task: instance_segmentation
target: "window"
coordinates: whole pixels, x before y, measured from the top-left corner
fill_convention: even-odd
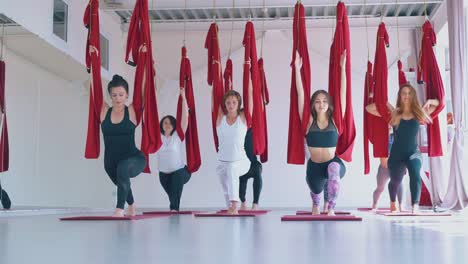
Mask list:
[[[100,35],[100,43],[101,61],[101,65],[104,69],[109,70],[109,40],[101,34]]]
[[[67,36],[68,14],[68,5],[62,0],[54,0],[53,19],[53,33],[57,36],[65,41],[67,41]]]

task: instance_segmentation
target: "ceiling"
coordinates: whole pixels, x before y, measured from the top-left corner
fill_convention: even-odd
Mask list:
[[[152,23],[157,23],[161,24],[168,23],[197,22],[211,22],[216,15],[217,21],[244,21],[248,19],[255,20],[277,21],[280,20],[292,20],[294,15],[294,1],[276,0],[265,0],[249,1],[241,0],[235,1],[235,8],[232,0],[223,0],[185,1],[149,0],[149,13]],[[351,18],[362,18],[367,17],[374,18],[383,16],[386,17],[396,17],[407,18],[422,17],[426,15],[430,17],[436,13],[444,0],[411,1],[405,0],[370,0],[366,1],[362,0],[349,0],[345,2],[347,6],[348,16]],[[305,8],[306,19],[313,20],[333,19],[335,12],[337,1],[327,0],[302,1]],[[101,0],[101,9],[116,15],[124,25],[129,23],[134,6],[135,0]]]

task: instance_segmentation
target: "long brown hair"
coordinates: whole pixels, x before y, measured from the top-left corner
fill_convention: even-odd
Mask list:
[[[310,103],[310,111],[312,115],[313,119],[313,120],[317,120],[317,112],[315,109],[314,103],[317,97],[321,94],[325,95],[326,99],[328,103],[327,116],[329,120],[333,120],[333,116],[334,110],[333,102],[328,92],[324,90],[319,90],[315,92],[314,93],[311,98]]]
[[[420,122],[421,123],[431,123],[432,121],[430,117],[425,113],[419,103],[416,92],[415,88],[411,85],[409,84],[405,84],[400,87],[398,94],[396,106],[396,109],[393,114],[391,119],[390,124],[394,125],[398,125],[399,121],[398,115],[400,117],[403,113],[403,103],[401,97],[402,92],[404,88],[408,88],[410,91],[411,99],[410,106],[410,110],[414,116],[416,120]]]
[[[235,97],[236,98],[238,102],[238,106],[237,113],[240,114],[241,110],[242,100],[240,95],[237,91],[233,90],[230,90],[224,94],[223,99],[223,103],[222,108],[224,113],[227,114],[226,103],[227,98],[231,97]]]

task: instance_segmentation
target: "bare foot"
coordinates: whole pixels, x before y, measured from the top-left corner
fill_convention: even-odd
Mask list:
[[[323,212],[328,213],[328,204],[329,204],[327,201],[324,203]]]
[[[250,209],[254,210],[258,210],[258,204],[253,203],[252,206],[252,208]]]
[[[126,210],[125,215],[128,216],[136,216],[136,208],[134,204],[130,205],[129,205]]]
[[[412,209],[412,214],[418,214],[420,213],[419,206],[418,204],[413,204]]]
[[[119,208],[116,208],[114,212],[113,217],[124,217],[124,210]]]
[[[320,211],[319,206],[315,205],[313,205],[312,210],[312,215],[320,215]]]
[[[396,205],[396,202],[391,202],[390,205],[390,212],[393,213],[397,213],[398,211],[398,209]]]
[[[246,202],[242,202],[240,208],[240,210],[248,210],[247,207]]]
[[[404,205],[403,207],[402,203],[399,203],[399,211],[402,212],[405,210]]]
[[[238,211],[237,204],[239,203],[236,201],[231,201],[231,207],[229,208],[227,213],[230,214],[239,214]]]
[[[237,207],[230,207],[227,212],[228,214],[232,214],[235,215],[239,214]]]
[[[172,209],[169,211],[174,213],[179,211],[178,210]]]
[[[327,217],[328,216],[335,216],[335,212],[334,209],[328,209]]]

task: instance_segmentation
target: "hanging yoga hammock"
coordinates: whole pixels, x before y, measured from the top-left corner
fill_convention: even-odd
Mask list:
[[[0,120],[0,146],[1,150],[0,155],[0,173],[3,172],[8,171],[9,167],[9,150],[8,131],[6,111],[6,107],[5,104],[6,100],[5,95],[5,91],[6,65],[3,59],[3,53],[5,33],[5,26],[6,25],[2,24],[2,33],[0,47],[0,112],[1,115]],[[0,190],[1,192],[1,185]]]
[[[258,62],[259,74],[260,79],[263,102],[263,116],[264,126],[265,144],[265,148],[263,152],[260,157],[261,162],[264,163],[268,161],[268,134],[267,123],[266,106],[270,102],[266,77],[265,75],[263,55],[263,46],[265,34],[265,21],[267,12],[266,11],[266,7],[265,0],[263,0],[263,5],[264,17],[262,21],[262,34],[260,54],[260,58]]]
[[[187,50],[185,44],[186,26],[184,20],[184,37],[182,51],[182,56],[180,68],[180,75],[179,79],[180,83],[180,89],[185,89],[185,93],[186,97],[189,114],[188,119],[188,126],[185,135],[182,130],[181,119],[182,121],[182,95],[179,96],[177,107],[177,114],[176,118],[177,122],[177,132],[182,141],[185,139],[186,150],[187,168],[190,173],[196,172],[201,167],[201,160],[196,115],[194,95],[192,81],[191,63],[187,55]],[[185,7],[184,11],[185,13],[187,0],[185,0]]]
[[[287,164],[304,164],[305,159],[304,138],[307,132],[307,127],[310,116],[310,95],[311,81],[310,64],[307,41],[305,17],[305,12],[304,7],[300,0],[295,4],[295,9],[293,23],[293,45],[291,65],[292,70],[291,77],[290,103],[289,116],[288,139]],[[304,97],[302,113],[298,111],[299,104],[295,78],[297,70],[295,66],[296,54],[297,52],[302,60],[302,67],[300,70],[301,79],[303,88]]]
[[[374,80],[372,75],[373,69],[373,65],[370,61],[369,36],[368,38],[368,26],[367,15],[365,15],[366,40],[367,48],[367,70],[365,75],[364,88],[363,113],[363,121],[364,131],[363,135],[364,157],[364,174],[369,174],[370,170],[369,145],[370,141],[373,145],[372,136],[373,135],[371,126],[373,119],[373,115],[372,115],[366,111],[366,107],[374,102]],[[364,0],[364,9],[366,9],[366,0]]]
[[[216,122],[218,114],[218,109],[225,109],[222,105],[222,101],[224,93],[222,74],[221,58],[220,53],[219,41],[218,36],[218,27],[216,23],[216,1],[214,0],[213,3],[213,15],[214,19],[212,24],[211,24],[205,40],[205,47],[208,51],[208,65],[207,80],[209,85],[212,86],[212,127],[213,135],[216,151],[218,151],[218,141],[216,129]]]
[[[399,13],[399,9],[398,0],[396,0],[396,16],[395,14],[396,20],[397,35],[398,51],[398,58],[399,58],[397,63],[398,67],[398,75],[399,85],[400,87],[405,84],[408,84],[408,82],[405,74],[403,70],[403,65],[401,61],[401,54],[400,43],[399,24],[399,18],[398,20]]]
[[[352,105],[351,76],[351,56],[349,27],[345,4],[339,0],[336,10],[336,28],[332,44],[330,50],[329,81],[329,87],[328,91],[333,100],[334,108],[334,120],[337,128],[340,133],[336,150],[336,155],[342,159],[349,162],[352,160],[352,154],[356,132],[354,121]],[[345,64],[346,87],[341,87],[341,57],[346,51],[346,66]],[[345,89],[345,94],[344,98],[341,97],[341,89]],[[342,109],[342,100],[345,100],[346,104],[345,109]]]
[[[224,76],[224,88],[225,92],[226,92],[233,89],[233,66],[231,58],[232,46],[232,38],[234,26],[234,20],[232,20],[231,23],[230,42],[229,46],[228,59],[227,59],[224,73],[223,78]],[[233,5],[232,10],[236,9],[235,8],[235,0],[233,0]]]
[[[253,150],[255,155],[259,155],[262,154],[265,148],[265,135],[263,115],[264,105],[262,97],[261,83],[258,66],[255,31],[253,23],[250,20],[251,17],[250,12],[250,0],[249,2],[249,20],[246,24],[243,41],[244,49],[243,85],[243,90],[244,112],[248,127],[252,127],[252,132]],[[253,110],[249,108],[253,106]],[[252,116],[249,115],[251,111]],[[252,91],[249,90],[251,87]]]
[[[89,106],[88,123],[85,153],[85,158],[90,159],[98,159],[100,152],[100,115],[103,102],[103,98],[101,74],[100,42],[99,13],[99,0],[90,0],[86,8],[83,21],[85,26],[88,30],[85,59],[87,70],[90,75],[90,91]]]
[[[156,98],[155,75],[154,61],[152,53],[152,48],[150,27],[149,18],[148,0],[137,0],[133,11],[128,34],[125,60],[129,65],[136,66],[134,86],[133,103],[137,119],[137,124],[142,123],[142,134],[141,151],[146,155],[147,165],[144,172],[149,173],[149,168],[148,155],[157,151],[162,144],[160,132],[159,121]],[[132,59],[130,61],[130,54]]]

